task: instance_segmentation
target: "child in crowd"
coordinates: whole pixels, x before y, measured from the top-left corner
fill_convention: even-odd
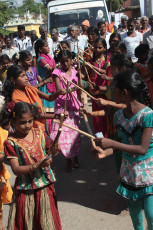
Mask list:
[[[23,68],[25,71],[29,81],[31,85],[37,88],[40,87],[40,84],[37,84],[43,81],[42,80],[38,73],[37,69],[35,67],[31,66],[32,64],[32,56],[30,52],[26,50],[23,51],[21,51],[17,54],[16,55],[17,59],[17,63],[15,64],[20,64]]]
[[[9,112],[7,111],[10,109],[9,107],[5,105],[5,101],[3,96],[0,96],[0,229],[2,230],[4,229],[3,220],[3,204],[6,204],[11,203],[12,197],[12,193],[13,193],[8,179],[11,177],[4,163],[3,164],[4,158],[4,147],[3,145],[8,136],[8,131],[10,127],[10,121],[7,116]],[[6,108],[4,113],[3,109]]]
[[[88,39],[87,44],[88,42],[88,47],[85,48],[85,50],[84,57],[86,61],[90,61],[91,58],[93,58],[94,46],[94,44],[95,40],[99,38],[100,36],[99,31],[97,27],[89,27],[88,32]]]
[[[99,38],[95,41],[94,46],[94,52],[93,57],[90,61],[90,62],[100,74],[105,74],[106,72],[107,67],[109,64],[108,60],[107,59],[107,54],[106,56],[103,54],[107,52],[107,47],[105,39],[101,38]],[[91,72],[90,79],[92,83],[89,83],[89,90],[90,94],[94,96],[96,98],[100,98],[107,99],[106,95],[105,94],[107,91],[107,81],[102,79],[101,76],[96,73],[92,70]],[[94,129],[95,133],[100,132],[102,131],[104,136],[107,137],[107,120],[106,116],[102,117],[94,117],[93,120]],[[105,108],[103,106],[99,106],[95,101],[96,100],[92,100],[92,111],[99,111],[103,109]]]
[[[144,210],[148,225],[149,230],[153,229],[153,181],[153,137],[152,133],[153,127],[153,112],[151,108],[151,103],[147,88],[142,78],[138,73],[131,71],[126,71],[120,73],[115,76],[112,83],[113,91],[113,96],[116,103],[123,103],[128,106],[124,109],[117,111],[114,118],[114,124],[117,131],[120,142],[105,138],[96,140],[96,145],[99,146],[95,148],[97,158],[102,158],[106,157],[106,154],[101,153],[101,148],[106,149],[112,148],[113,149],[122,151],[122,163],[120,173],[120,183],[116,191],[125,198],[128,206],[133,225],[135,230],[143,229],[143,219],[142,210]],[[141,96],[146,103],[146,105],[140,103]]]
[[[114,42],[111,48],[111,55],[113,55],[117,53],[127,53],[127,50],[124,42],[120,41],[115,41],[117,42]]]
[[[13,173],[16,175],[14,199],[12,204],[11,204],[8,222],[8,230],[24,230],[28,229],[47,230],[47,229],[54,230],[62,230],[61,226],[54,187],[55,178],[50,166],[52,159],[51,157],[46,158],[46,148],[50,148],[50,143],[46,142],[45,137],[42,130],[38,128],[33,128],[33,121],[39,117],[39,113],[38,108],[27,103],[19,102],[11,106],[8,116],[14,129],[14,133],[4,142],[4,148],[5,154],[11,166]]]
[[[71,129],[64,127],[62,127],[62,132],[59,139],[59,142],[62,154],[66,157],[67,162],[66,169],[67,173],[72,171],[72,157],[73,159],[74,157],[73,162],[74,167],[79,167],[78,158],[78,156],[80,152],[80,137],[79,133]],[[69,80],[77,84],[78,81],[77,72],[76,70],[72,68],[71,63],[72,65],[72,61],[71,52],[68,50],[61,50],[58,56],[61,66],[61,68],[55,69],[53,72],[53,76],[55,80],[56,88],[57,91],[60,91],[62,89],[66,90],[67,86],[67,81],[62,78],[62,76],[64,76]],[[76,90],[76,88],[71,84],[68,86],[70,87],[70,91],[68,92],[73,92],[73,95],[72,93],[68,94],[67,102],[67,106],[65,109],[68,114],[68,118],[66,119],[64,123],[70,125],[74,127],[79,128],[80,124],[80,120],[79,109],[81,104],[78,100],[78,96]],[[55,113],[62,113],[64,112],[64,108],[66,97],[64,94],[63,96],[59,96],[55,101]],[[51,134],[50,136],[52,140],[54,140],[56,136],[58,129],[59,125],[58,124],[53,122]]]
[[[48,78],[52,78],[52,71],[54,70],[55,66],[55,62],[53,58],[49,55],[49,48],[48,43],[42,40],[43,39],[38,39],[35,44],[35,49],[37,61],[37,66],[38,72],[40,76],[43,81],[47,79]],[[39,90],[46,94],[51,95],[56,91],[55,87],[55,84],[52,80],[52,83],[48,83],[39,88]],[[44,99],[43,100],[43,105],[45,112],[54,112],[54,101],[50,102],[49,102]]]
[[[148,64],[147,66],[148,59],[149,49],[149,45],[147,44],[140,44],[135,50],[135,55],[138,59],[137,64],[136,62],[136,66],[140,72],[141,75],[144,79],[147,78],[149,73],[148,72]]]
[[[110,61],[110,58],[112,54],[112,47],[114,43],[122,41],[121,40],[121,35],[118,33],[115,32],[111,34],[109,41],[110,48],[107,50],[107,54]]]
[[[0,67],[1,65],[0,72],[0,80],[2,83],[3,84],[7,74],[7,71],[10,65],[10,57],[9,59],[8,55],[4,54],[1,56],[0,57]]]
[[[51,101],[55,100],[59,95],[63,93],[63,91],[61,90],[51,95],[46,94],[40,91],[34,87],[30,85],[25,70],[20,66],[14,65],[10,67],[9,68],[7,74],[7,80],[5,81],[4,88],[4,95],[6,99],[7,102],[13,101],[14,102],[20,102],[22,101],[33,105],[37,105],[40,110],[41,114],[38,120],[34,121],[34,127],[38,127],[45,131],[45,120],[43,119],[50,119],[54,118],[54,114],[48,114],[44,113],[43,108],[42,102],[40,98],[42,98],[46,100]]]

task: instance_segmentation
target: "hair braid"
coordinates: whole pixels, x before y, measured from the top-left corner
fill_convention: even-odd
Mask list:
[[[152,109],[153,109],[153,108],[150,95],[149,94],[148,88],[145,82],[142,80],[141,85],[140,83],[140,87],[142,94],[144,100],[146,105]]]

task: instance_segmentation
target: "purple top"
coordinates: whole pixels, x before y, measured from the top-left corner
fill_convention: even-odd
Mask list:
[[[31,72],[27,71],[26,70],[26,74],[31,85],[33,86],[37,85],[37,76],[39,76],[37,69],[35,67],[31,67]]]

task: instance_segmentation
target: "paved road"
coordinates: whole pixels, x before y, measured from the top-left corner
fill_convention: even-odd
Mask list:
[[[123,199],[115,192],[118,182],[115,166],[115,164],[113,156],[109,157],[105,159],[98,160],[93,158],[90,153],[91,146],[90,141],[88,138],[82,136],[82,144],[81,148],[80,161],[81,165],[80,169],[74,169],[72,173],[64,173],[65,163],[65,159],[61,156],[56,156],[53,162],[52,167],[55,173],[57,181],[56,180],[55,187],[56,191],[58,200],[59,211],[60,213],[63,230],[129,230],[133,229],[129,214],[125,209],[125,200]],[[7,222],[9,205],[5,205],[4,210],[4,222],[6,227]],[[13,185],[15,178],[12,173],[11,184]],[[82,129],[85,130],[85,126],[82,121]]]

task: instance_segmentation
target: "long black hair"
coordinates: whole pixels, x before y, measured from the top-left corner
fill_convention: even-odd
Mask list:
[[[127,71],[120,72],[120,73],[116,75],[113,79],[112,84],[113,85],[121,91],[122,91],[125,89],[130,92],[130,93],[134,100],[135,99],[139,100],[143,99],[146,105],[152,108],[151,98],[150,97],[147,86],[142,77],[136,72],[131,70],[132,71],[127,70]]]
[[[39,52],[40,47],[41,49],[44,45],[45,46],[46,41],[45,41],[40,38],[40,39],[37,40],[34,45],[36,56],[36,60],[38,58],[40,50]]]
[[[24,69],[20,66],[16,65],[13,65],[9,67],[7,73],[6,81],[4,83],[3,89],[3,93],[5,97],[6,102],[10,102],[12,98],[12,94],[15,88],[15,86],[11,80],[11,78],[17,79],[19,75],[23,72]]]

